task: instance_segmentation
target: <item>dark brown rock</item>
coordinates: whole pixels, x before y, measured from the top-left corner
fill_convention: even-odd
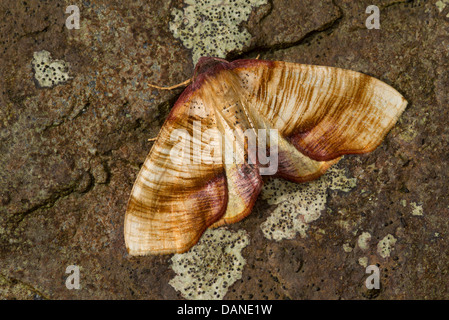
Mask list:
[[[194,71],[189,52],[168,30],[171,6],[169,1],[84,1],[81,10],[81,30],[67,30],[64,25],[67,15],[59,1],[1,1],[0,9],[0,130],[0,297],[8,299],[81,299],[98,298],[125,299],[176,299],[182,297],[167,283],[175,276],[170,267],[170,256],[131,257],[126,254],[123,237],[123,220],[129,194],[138,171],[152,145],[147,140],[155,136],[181,90],[161,91],[149,88],[146,84],[172,85],[188,79]],[[357,179],[357,187],[347,193],[329,191],[325,212],[311,224],[306,237],[278,242],[264,238],[259,226],[269,217],[271,208],[259,200],[250,216],[238,224],[230,226],[230,230],[246,229],[251,242],[242,252],[247,261],[242,276],[229,290],[225,299],[447,299],[449,207],[448,188],[448,152],[449,20],[432,1],[274,1],[256,10],[246,25],[253,37],[248,55],[265,59],[334,66],[363,72],[385,81],[403,94],[409,102],[409,106],[381,146],[371,154],[347,157],[339,164]],[[32,54],[42,49],[51,52],[52,58],[69,62],[71,80],[50,88],[38,88],[33,80]],[[365,258],[369,265],[379,265],[381,289],[372,292],[363,285],[367,274],[360,258]],[[372,4],[380,6],[381,29],[365,29],[366,7]],[[80,266],[82,290],[68,290],[65,285],[68,265]],[[377,253],[377,244],[389,234],[397,240],[388,257],[384,258]],[[358,248],[357,241],[363,231],[373,236],[367,249]],[[412,214],[412,203],[422,207],[422,216]]]

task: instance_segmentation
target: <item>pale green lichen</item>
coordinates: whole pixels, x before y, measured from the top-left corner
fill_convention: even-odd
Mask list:
[[[423,209],[422,205],[420,205],[415,202],[411,202],[410,205],[412,208],[412,215],[415,216],[423,216]]]
[[[371,240],[371,234],[367,232],[363,232],[358,238],[358,242],[357,243],[360,249],[365,250],[366,250],[369,248],[369,244]]]
[[[449,0],[438,0],[435,4],[437,7],[440,13],[449,5]],[[448,17],[449,17],[449,13],[445,16]]]
[[[175,254],[172,258],[172,269],[176,272],[177,276],[168,283],[181,293],[184,298],[189,299],[223,299],[229,287],[237,280],[241,278],[243,268],[246,263],[246,261],[241,254],[242,249],[246,247],[249,243],[249,238],[246,232],[242,230],[235,232],[230,231],[225,228],[220,228],[216,229],[208,229],[203,235],[198,243],[188,252],[181,254]]]
[[[65,82],[71,78],[68,73],[69,71],[69,64],[61,60],[52,60],[50,52],[43,50],[42,51],[34,52],[32,63],[34,74],[35,79],[39,87],[45,88],[49,88]]]
[[[368,258],[366,257],[362,257],[358,259],[358,263],[362,266],[366,268],[368,265]]]
[[[353,233],[355,236],[357,233],[357,226],[360,224],[361,220],[361,216],[354,217],[348,214],[348,212],[346,208],[342,208],[338,210],[338,215],[342,218],[337,220],[334,223],[340,228],[349,233]]]
[[[415,139],[418,134],[418,130],[416,130],[416,129],[418,125],[418,121],[417,119],[413,119],[411,123],[405,128],[398,133],[398,138],[406,143],[410,143],[411,142]]]
[[[347,253],[348,253],[352,252],[353,249],[351,245],[349,244],[351,243],[347,243],[343,244],[343,250]]]
[[[212,56],[225,58],[227,53],[237,50],[241,50],[250,43],[251,37],[250,33],[239,25],[248,19],[253,8],[267,3],[267,0],[224,0],[220,1],[208,0],[185,0],[183,10],[175,9],[172,10],[173,20],[169,23],[169,27],[175,38],[180,39],[185,47],[193,50],[193,60],[195,64],[201,56]]]
[[[346,177],[343,169],[332,167],[328,172],[319,179],[308,183],[300,184],[289,182],[284,180],[276,179],[269,180],[265,185],[260,196],[270,204],[278,205],[271,215],[260,227],[266,238],[278,241],[285,239],[293,239],[298,232],[301,237],[306,237],[309,224],[319,218],[326,205],[328,189],[348,192],[356,186],[356,179]]]
[[[389,234],[383,238],[378,244],[377,247],[377,251],[379,255],[383,258],[391,257],[390,256],[391,252],[394,248],[394,246],[397,240],[393,235]]]

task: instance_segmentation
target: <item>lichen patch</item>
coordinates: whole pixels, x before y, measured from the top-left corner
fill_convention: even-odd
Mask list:
[[[185,0],[183,10],[175,9],[171,11],[173,18],[169,25],[170,30],[176,38],[180,39],[185,47],[193,50],[193,60],[195,65],[201,56],[212,56],[225,58],[227,53],[236,50],[241,50],[250,43],[251,35],[248,31],[240,26],[243,21],[247,21],[253,8],[267,3],[267,0],[248,0],[244,1],[238,0],[226,0],[220,1],[202,0],[198,1],[194,0]]]
[[[301,184],[294,183],[279,179],[270,179],[264,186],[261,195],[268,203],[278,205],[270,217],[260,226],[266,238],[278,241],[285,239],[293,239],[298,232],[301,237],[306,237],[309,224],[319,218],[326,205],[328,189],[348,192],[356,186],[356,179],[346,177],[343,169],[331,167],[328,172],[319,179],[307,183]]]
[[[34,77],[39,87],[46,88],[50,88],[65,82],[71,78],[69,75],[69,64],[61,60],[52,60],[50,52],[44,50],[40,51],[34,52],[33,56],[32,65],[34,73]]]
[[[443,12],[444,9],[448,6],[449,6],[449,0],[438,0],[435,4],[437,7],[440,13]],[[449,17],[449,13],[445,16],[448,17]]]
[[[242,230],[235,232],[230,231],[223,227],[216,229],[208,229],[203,235],[198,243],[188,252],[181,254],[175,254],[172,258],[172,269],[178,274],[168,283],[174,288],[180,292],[184,298],[193,300],[200,299],[212,299],[216,300],[223,299],[229,287],[237,280],[241,278],[243,268],[246,262],[241,253],[242,249],[246,247],[249,243],[249,238],[246,232]]]
[[[389,234],[386,236],[380,241],[379,242],[377,246],[377,251],[379,255],[383,258],[387,258],[390,257],[391,251],[393,250],[397,240],[393,235]]]
[[[411,202],[410,205],[412,209],[412,212],[411,212],[413,216],[423,216],[423,209],[422,205],[418,204],[415,202]]]
[[[358,263],[362,266],[366,268],[368,265],[368,258],[366,257],[362,257],[358,259]]]
[[[344,245],[343,243],[343,248],[344,252],[349,253],[353,251],[353,249],[351,245],[349,244],[351,243],[345,243]]]
[[[358,237],[358,241],[357,243],[360,249],[365,250],[367,250],[369,247],[370,242],[372,237],[370,233],[366,232],[364,232]]]

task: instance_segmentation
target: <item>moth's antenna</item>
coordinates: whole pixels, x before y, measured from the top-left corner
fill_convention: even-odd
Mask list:
[[[175,89],[179,87],[188,85],[192,80],[193,79],[189,79],[181,83],[168,87],[162,87],[151,84],[148,84],[148,86],[154,88],[162,90],[171,90]]]
[[[156,85],[150,84],[148,84],[148,86],[154,88],[162,90],[171,90],[175,89],[179,87],[188,85],[192,80],[192,78],[189,79],[183,82],[176,85],[175,85],[168,87],[161,87]],[[151,138],[146,141],[152,142],[156,141],[157,137],[153,138]]]

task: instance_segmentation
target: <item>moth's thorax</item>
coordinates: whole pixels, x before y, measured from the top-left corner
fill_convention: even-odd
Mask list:
[[[204,73],[211,69],[220,64],[228,64],[230,63],[226,60],[220,58],[212,57],[201,57],[197,63],[195,67],[194,75],[198,75],[202,73]]]
[[[200,87],[206,79],[214,77],[219,72],[226,69],[230,63],[223,59],[212,57],[201,57],[195,67],[193,78],[192,89],[196,89]]]

